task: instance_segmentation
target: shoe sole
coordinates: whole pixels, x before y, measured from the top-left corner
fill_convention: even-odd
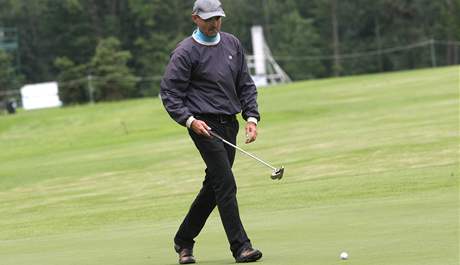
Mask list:
[[[254,262],[258,260],[262,257],[262,253],[261,252],[257,253],[257,254],[253,256],[249,256],[243,259],[236,260],[236,263],[245,263]]]
[[[193,260],[193,261],[180,262],[179,260],[179,264],[193,264],[197,262]]]
[[[189,259],[179,260],[179,264],[192,264],[196,263],[196,260],[193,258],[189,258]]]

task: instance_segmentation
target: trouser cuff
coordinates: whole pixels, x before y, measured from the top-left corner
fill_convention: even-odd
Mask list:
[[[186,249],[193,249],[194,245],[192,242],[192,244],[184,242],[180,240],[175,239],[174,242],[174,248],[177,253],[181,252],[181,250]]]

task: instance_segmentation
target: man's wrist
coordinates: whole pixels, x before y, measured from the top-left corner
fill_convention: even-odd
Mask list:
[[[257,118],[253,117],[249,117],[247,120],[247,122],[251,122],[255,124],[256,126],[258,123],[258,122]]]
[[[186,123],[186,127],[188,128],[191,128],[191,126],[194,120],[195,120],[197,119],[192,116],[191,116],[187,119]]]

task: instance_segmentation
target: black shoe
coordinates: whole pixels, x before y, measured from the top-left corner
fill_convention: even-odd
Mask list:
[[[189,248],[180,248],[179,246],[175,245],[175,249],[179,256],[179,264],[192,264],[196,262],[195,258],[193,255],[193,249]]]
[[[262,252],[258,251],[260,250],[255,249],[248,247],[250,248],[243,249],[236,258],[236,262],[239,263],[243,263],[254,262],[258,260],[262,257]]]

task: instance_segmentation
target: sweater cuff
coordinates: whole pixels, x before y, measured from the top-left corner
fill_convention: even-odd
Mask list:
[[[186,123],[186,127],[189,128],[190,128],[191,125],[194,120],[197,120],[192,116],[191,116],[187,119]]]
[[[256,126],[258,124],[258,120],[257,119],[253,117],[249,117],[247,120],[247,122],[251,122],[255,124]]]

